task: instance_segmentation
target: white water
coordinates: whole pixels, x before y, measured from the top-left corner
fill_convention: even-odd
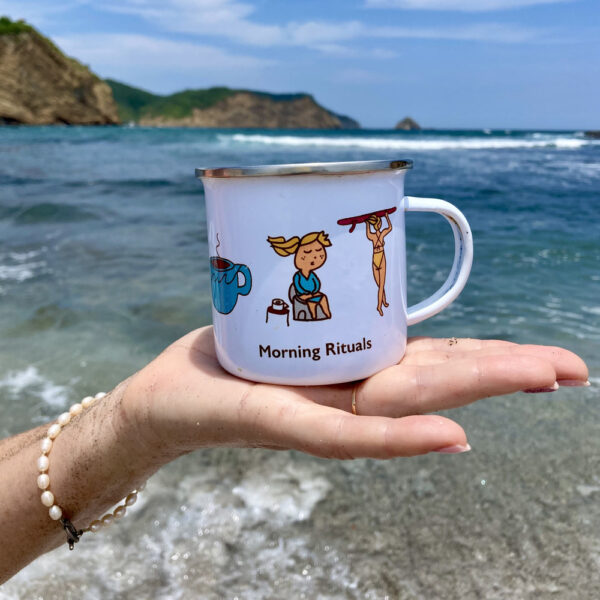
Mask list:
[[[156,474],[123,521],[95,535],[86,534],[72,553],[65,546],[52,553],[41,557],[3,586],[0,592],[0,600],[20,600],[24,599],[65,600],[82,597],[88,600],[155,598],[264,598],[277,586],[277,579],[283,578],[286,587],[305,588],[313,598],[317,594],[312,582],[315,572],[331,580],[332,590],[338,590],[334,597],[341,598],[340,590],[352,584],[356,577],[343,557],[343,548],[312,548],[313,536],[310,527],[303,531],[295,524],[308,521],[318,503],[326,499],[331,488],[325,465],[307,460],[291,461],[288,454],[259,452],[244,461],[245,468],[236,476],[229,467],[225,473],[216,465],[198,464],[198,459],[187,458]],[[249,573],[263,573],[259,580],[248,586],[252,579]],[[280,534],[289,527],[296,532],[294,536]],[[314,567],[321,552],[326,559]],[[244,575],[240,580],[234,575],[236,571]]]
[[[36,366],[30,365],[23,369],[16,371],[9,371],[4,377],[0,379],[0,389],[6,397],[17,402],[22,398],[23,394],[26,390],[40,399],[42,403],[56,409],[64,407],[68,400],[68,389],[66,386],[58,385],[42,375],[39,371]]]
[[[237,133],[238,134],[219,134],[218,138],[222,142],[230,142],[273,146],[304,147],[316,146],[321,147],[352,147],[377,150],[382,149],[416,151],[430,151],[460,149],[471,150],[529,148],[544,148],[577,149],[590,144],[599,144],[595,141],[565,136],[557,136],[518,138],[483,138],[479,137],[467,138],[408,139],[378,136],[368,137],[354,137],[297,136],[293,135],[275,136],[270,135]]]

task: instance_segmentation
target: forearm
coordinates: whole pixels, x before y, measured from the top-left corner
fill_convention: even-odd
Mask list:
[[[126,382],[72,420],[55,439],[49,455],[50,491],[55,495],[55,502],[78,529],[83,529],[139,485],[168,460],[143,441],[138,423],[122,403]],[[66,542],[66,535],[59,522],[51,519],[47,508],[40,501],[41,490],[37,487],[37,459],[41,455],[40,442],[46,435],[48,424],[3,441],[0,445],[0,507],[2,511],[0,526],[0,584],[38,556]]]

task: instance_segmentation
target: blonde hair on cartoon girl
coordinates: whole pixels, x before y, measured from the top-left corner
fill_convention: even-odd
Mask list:
[[[331,246],[328,236],[323,230],[319,232],[312,232],[305,235],[300,239],[298,236],[293,236],[287,240],[282,236],[272,237],[268,237],[267,240],[275,252],[281,256],[289,256],[296,253],[299,247],[317,241],[325,247]]]
[[[381,217],[378,216],[374,214],[372,214],[367,220],[370,224],[374,226],[376,229],[381,226]]]

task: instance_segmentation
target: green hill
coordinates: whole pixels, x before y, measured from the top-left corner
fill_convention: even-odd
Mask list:
[[[117,104],[119,116],[122,122],[136,121],[140,118],[142,110],[154,101],[162,98],[162,97],[140,89],[132,87],[114,80],[107,79],[106,82],[112,90],[114,100]]]
[[[236,91],[225,87],[216,87],[203,90],[186,90],[169,95],[158,95],[125,84],[111,79],[105,79],[113,92],[113,96],[118,106],[120,119],[124,122],[131,121],[138,121],[144,117],[162,117],[176,119],[183,118],[191,114],[194,108],[207,109],[222,100],[236,93]]]
[[[195,109],[200,110],[206,110],[229,98],[243,94],[251,95],[255,99],[278,105],[285,104],[293,104],[303,100],[309,102],[315,106],[319,106],[309,94],[298,93],[294,94],[273,94],[259,91],[240,89],[233,89],[226,87],[214,87],[206,89],[186,90],[168,95],[159,95],[107,78],[106,83],[111,87],[114,98],[117,104],[120,118],[124,122],[160,119],[171,122],[177,120],[189,118]],[[329,115],[344,127],[352,128],[359,127],[358,123],[349,118],[338,115],[322,107],[318,107],[325,113]]]

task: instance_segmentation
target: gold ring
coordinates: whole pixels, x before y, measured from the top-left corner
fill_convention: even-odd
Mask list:
[[[353,388],[352,393],[352,400],[351,405],[352,413],[357,416],[358,416],[357,410],[356,407],[356,390],[357,386],[356,384]]]

